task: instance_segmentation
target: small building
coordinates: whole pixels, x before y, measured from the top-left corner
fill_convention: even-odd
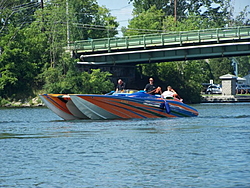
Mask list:
[[[250,85],[250,74],[247,75],[243,77],[245,80],[244,84],[249,85]]]
[[[222,95],[236,95],[236,84],[237,76],[229,74],[225,74],[227,75],[220,76],[220,78],[222,81]]]
[[[237,84],[246,84],[245,81],[246,83],[246,79],[245,78],[237,77]]]

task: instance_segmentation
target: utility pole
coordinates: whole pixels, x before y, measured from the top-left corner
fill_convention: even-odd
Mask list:
[[[41,0],[41,4],[42,14],[42,27],[41,31],[44,32],[45,31],[44,24],[44,18],[43,14],[44,4],[43,0]]]
[[[174,0],[174,11],[175,23],[177,20],[177,0]]]
[[[238,75],[238,65],[239,63],[235,57],[233,57],[232,60],[232,65],[234,68],[234,72],[237,77]]]
[[[68,0],[66,0],[66,15],[67,19],[66,17],[67,21],[67,47],[69,50],[69,46],[70,40],[69,42],[70,38],[69,25],[69,17],[68,4]]]

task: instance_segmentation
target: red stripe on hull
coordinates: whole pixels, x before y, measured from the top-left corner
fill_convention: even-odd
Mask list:
[[[119,98],[99,96],[79,95],[77,96],[109,112],[118,116],[125,119],[130,118],[149,118],[170,117],[177,117],[172,115],[168,114],[162,109],[155,107],[146,105],[128,100],[124,100]],[[163,101],[159,101],[160,104]]]

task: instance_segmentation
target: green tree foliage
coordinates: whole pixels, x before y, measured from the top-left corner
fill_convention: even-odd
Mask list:
[[[125,35],[134,35],[147,34],[151,33],[162,32],[162,24],[164,16],[164,13],[160,10],[156,9],[156,6],[152,6],[147,10],[139,15],[133,18],[129,23],[128,29],[126,30]],[[139,28],[140,29],[135,29],[135,28]]]
[[[180,21],[182,20],[190,17],[190,15],[195,16],[200,16],[204,18],[208,18],[209,19],[211,24],[216,23],[222,26],[225,22],[226,18],[228,18],[228,9],[230,4],[230,0],[188,0],[190,1],[182,0],[177,0],[176,3],[176,12],[177,20]],[[175,0],[167,0],[169,1],[163,0],[129,0],[130,3],[133,3],[134,7],[134,13],[136,16],[148,10],[153,6],[155,6],[157,10],[161,10],[164,12],[164,16],[175,16]]]
[[[155,6],[157,10],[162,10],[164,14],[164,16],[170,16],[170,15],[174,16],[174,0],[136,0],[129,0],[130,3],[133,3],[134,9],[133,13],[136,16],[148,10],[153,6]],[[184,11],[181,10],[184,10],[187,6],[187,2],[183,0],[182,1],[178,0],[179,3],[178,4],[177,14],[180,17],[184,16]]]
[[[34,31],[27,28],[22,29],[9,26],[8,34],[4,36],[5,40],[1,40],[0,44],[2,51],[0,58],[0,70],[1,74],[0,83],[0,94],[6,98],[22,98],[26,95],[32,95],[32,88],[35,88],[35,79],[36,75],[40,73],[40,71],[43,66],[43,54],[38,52],[39,50],[44,51],[42,44],[43,42],[43,38],[37,37],[34,35]],[[33,42],[36,40],[38,43]]]
[[[216,59],[211,59],[210,58],[209,63],[211,70],[211,71],[213,75],[213,79],[215,83],[220,83],[220,81],[219,77],[226,74],[234,74],[233,67],[232,68],[232,63],[231,59],[227,58],[214,58]]]
[[[93,69],[91,73],[85,72],[81,72],[77,70],[74,60],[65,54],[61,60],[60,64],[56,69],[51,67],[44,71],[42,76],[45,80],[44,90],[49,93],[91,93],[95,94],[106,93],[113,89],[114,85],[109,78],[111,74],[107,72],[102,72],[98,69]]]
[[[167,16],[163,21],[163,31],[165,32],[174,31],[172,32],[180,31],[197,30],[201,29],[199,28],[207,29],[209,28],[208,19],[204,18],[200,16],[191,16],[188,18],[184,20],[178,21],[176,22],[173,16]]]
[[[69,5],[69,9],[72,10],[72,15],[70,15],[73,21],[73,22],[69,23],[71,24],[71,39],[72,41],[79,40],[84,40],[92,38],[99,38],[112,37],[116,35],[118,33],[116,29],[117,28],[119,24],[115,20],[116,18],[110,14],[109,10],[107,8],[98,6],[95,0],[84,0],[86,1],[78,0],[73,0],[75,1],[70,1]]]
[[[236,59],[238,62],[238,76],[243,77],[249,74],[250,74],[250,56],[242,56],[240,57],[236,57]]]
[[[66,21],[67,17],[65,13],[65,3],[60,2],[62,1],[54,0],[56,1],[52,1],[48,4],[42,9],[38,10],[35,15],[37,21],[32,24],[33,28],[36,27],[40,29],[40,34],[47,38],[47,42],[46,47],[46,52],[49,53],[50,60],[51,66],[55,67],[59,61],[63,52],[66,50],[63,48],[67,46],[67,29],[65,19]]]
[[[145,65],[140,65],[142,68],[142,74],[148,77],[158,78],[159,84],[164,91],[168,85],[171,85],[181,96],[185,101],[190,103],[193,102],[199,102],[200,100],[201,83],[206,83],[210,78],[210,71],[207,70],[209,66],[207,62],[203,60],[199,60],[195,61],[175,62],[169,62],[153,64]]]
[[[109,91],[113,86],[109,79],[110,74],[96,71],[89,73],[81,73],[76,70],[76,65],[65,51],[69,37],[73,40],[110,36],[111,37],[117,33],[116,28],[118,24],[105,7],[98,6],[95,0],[82,1],[78,0],[68,0],[68,5],[66,0],[56,0],[44,1],[43,10],[40,2],[36,2],[11,0],[2,0],[0,4],[0,92],[1,98],[18,99],[23,99],[33,95],[38,90],[43,88],[45,92],[60,93],[66,92],[79,93],[88,93],[86,92],[100,93]],[[102,25],[102,30],[95,25]],[[92,85],[97,84],[97,89]],[[68,30],[70,35],[68,37]]]
[[[2,0],[0,3],[0,19],[1,17],[0,26],[0,31],[6,30],[5,31],[9,30],[7,28],[8,25],[12,25],[16,27],[23,27],[28,25],[32,23],[32,21],[34,21],[33,15],[34,13],[40,5],[40,3],[36,2],[32,2],[28,0],[23,0],[19,1],[15,0]],[[1,36],[1,31],[0,34]]]
[[[249,23],[249,17],[248,19],[249,10],[249,6],[246,6],[245,9],[240,12],[240,14],[235,17],[234,12],[234,8],[231,0],[192,0],[188,1],[184,0],[177,0],[177,12],[176,14],[178,22],[175,22],[175,16],[174,12],[175,6],[174,0],[165,1],[161,0],[129,0],[130,3],[133,3],[134,7],[134,17],[130,22],[133,26],[132,28],[130,24],[128,27],[130,29],[144,29],[139,26],[135,27],[133,20],[138,20],[142,13],[144,16],[151,9],[152,14],[152,6],[157,10],[161,11],[161,15],[155,13],[160,16],[158,19],[165,20],[164,25],[164,31],[175,30],[186,30],[189,25],[194,26],[190,28],[200,29],[211,28],[215,28],[227,26],[245,25]],[[186,28],[179,27],[179,23],[187,23],[181,26],[186,26]],[[162,27],[157,28],[155,32],[158,30],[162,30]],[[171,30],[168,26],[169,26],[172,25]],[[122,29],[126,31],[125,27]]]

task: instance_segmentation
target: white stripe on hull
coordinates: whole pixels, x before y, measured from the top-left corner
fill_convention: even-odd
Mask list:
[[[76,117],[80,119],[90,119],[80,111],[75,105],[72,101],[73,100],[69,100],[66,104],[66,106],[71,113]]]
[[[39,96],[43,102],[44,102],[46,106],[60,117],[65,120],[71,120],[80,119],[63,111],[58,108],[48,101],[45,96],[41,95],[39,95]]]
[[[113,114],[91,103],[75,95],[70,95],[71,99],[78,109],[88,117],[91,119],[99,120],[104,119],[116,119],[120,118],[120,117]]]

